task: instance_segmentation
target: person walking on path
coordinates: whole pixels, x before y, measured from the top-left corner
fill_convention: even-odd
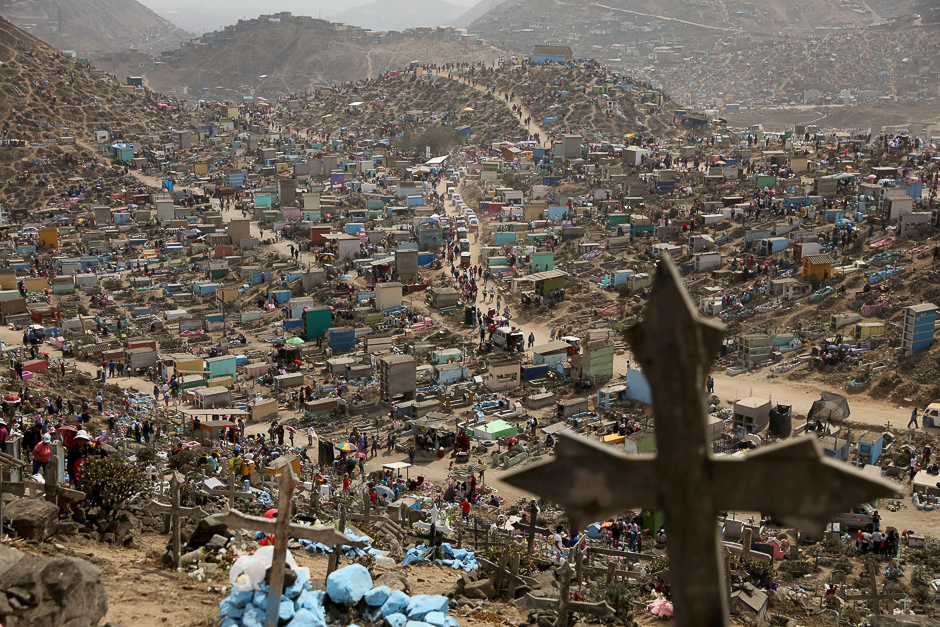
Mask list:
[[[918,424],[918,408],[914,407],[912,411],[911,417],[907,425],[907,428],[917,428]]]

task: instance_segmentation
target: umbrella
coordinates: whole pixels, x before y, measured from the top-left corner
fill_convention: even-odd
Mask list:
[[[339,277],[339,278],[344,279],[351,279],[355,278],[351,275],[349,274],[344,274]]]
[[[368,457],[369,456],[365,453],[361,452],[357,452],[355,456],[356,457],[362,459],[367,459]]]
[[[291,337],[285,341],[285,344],[304,344],[304,340],[298,337]]]
[[[356,446],[350,443],[346,442],[347,443],[343,443],[335,445],[336,450],[343,452],[355,452],[358,450]]]
[[[285,428],[288,430],[292,433],[296,434],[296,428],[293,427],[289,425],[285,425]]]
[[[22,399],[16,394],[11,394],[4,395],[3,400],[5,401],[13,403],[14,402],[18,402]]]
[[[333,253],[320,253],[318,256],[319,260],[324,261],[335,261],[336,257]]]
[[[394,499],[394,491],[386,486],[382,485],[378,485],[374,488],[377,494],[386,499]]]

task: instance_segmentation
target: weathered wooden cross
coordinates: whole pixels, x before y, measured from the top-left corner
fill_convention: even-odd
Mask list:
[[[564,564],[560,568],[560,586],[558,599],[541,598],[533,597],[530,593],[516,602],[518,606],[524,609],[555,609],[558,615],[556,620],[555,627],[567,627],[569,613],[576,612],[601,617],[614,616],[615,612],[606,602],[592,603],[571,601],[570,587],[572,576],[571,566]]]
[[[673,526],[667,548],[676,627],[717,627],[727,625],[728,599],[715,518],[724,509],[768,512],[799,528],[818,534],[834,514],[868,500],[892,494],[889,482],[870,478],[833,460],[823,458],[816,438],[804,437],[761,449],[743,459],[713,459],[705,428],[706,400],[702,392],[706,376],[723,338],[723,326],[699,318],[668,254],[660,259],[644,322],[628,330],[628,339],[651,384],[658,454],[626,457],[585,438],[560,433],[554,459],[520,470],[504,478],[508,483],[562,504],[575,528],[620,514],[632,506],[662,509]]]
[[[521,586],[535,587],[539,583],[534,579],[519,574],[521,555],[518,551],[512,557],[512,564],[511,569],[507,571],[507,567],[509,563],[511,548],[507,547],[502,554],[499,565],[497,565],[478,555],[477,558],[478,563],[494,572],[492,579],[497,595],[501,594],[499,590],[503,580],[507,580],[509,587],[507,595],[510,601],[514,598],[516,587]]]
[[[200,508],[190,507],[181,507],[180,500],[180,489],[183,482],[179,474],[175,471],[171,474],[170,483],[170,491],[171,505],[165,505],[153,500],[149,506],[150,511],[163,514],[170,514],[171,551],[172,563],[174,567],[179,566],[181,546],[181,518],[189,518],[203,513]]]
[[[551,531],[547,529],[537,527],[537,523],[538,507],[533,504],[529,508],[530,522],[527,524],[520,521],[514,522],[512,526],[517,529],[524,530],[527,537],[527,553],[532,556],[535,534],[537,533],[543,535],[551,535]]]
[[[228,486],[224,489],[208,489],[205,491],[212,495],[227,496],[230,510],[235,508],[235,498],[248,499],[253,499],[254,495],[250,492],[246,492],[237,490],[237,484],[235,476],[233,472],[229,471]]]
[[[58,460],[57,455],[52,455],[43,472],[44,483],[36,482],[31,477],[21,482],[9,482],[3,483],[0,478],[0,493],[12,494],[37,498],[41,492],[46,500],[54,504],[58,503],[58,497],[65,497],[79,501],[83,500],[87,497],[84,492],[59,485],[58,478]],[[0,462],[18,468],[26,468],[30,465],[5,454],[0,453],[3,457]]]
[[[413,537],[419,540],[426,540],[429,548],[432,552],[443,543],[446,538],[438,535],[436,527],[436,522],[432,521],[429,529],[426,535],[417,534]]]
[[[291,468],[288,464],[282,471],[278,480],[278,514],[275,520],[246,515],[234,509],[223,515],[215,516],[219,521],[229,526],[262,532],[275,537],[266,612],[265,627],[277,627],[281,593],[283,592],[284,568],[286,564],[287,546],[290,538],[306,539],[334,547],[334,553],[338,552],[338,546],[345,545],[360,548],[365,547],[365,542],[352,540],[332,527],[318,528],[303,525],[291,524],[292,496],[298,482]]]
[[[899,600],[905,598],[906,595],[902,593],[879,593],[876,576],[877,572],[874,564],[870,562],[868,565],[868,571],[871,589],[869,593],[848,594],[844,597],[848,600],[868,600],[872,602],[872,610],[874,615],[881,615],[881,600]]]

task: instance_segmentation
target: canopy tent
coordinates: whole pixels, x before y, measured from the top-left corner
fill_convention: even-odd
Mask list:
[[[225,429],[236,429],[236,424],[229,421],[210,421],[199,424],[199,439],[200,445],[212,447],[220,444],[226,436]]]
[[[848,418],[850,414],[850,410],[847,400],[844,396],[838,394],[827,392],[822,392],[820,399],[814,402],[807,416],[807,421],[822,420],[828,421],[837,420],[844,420]]]

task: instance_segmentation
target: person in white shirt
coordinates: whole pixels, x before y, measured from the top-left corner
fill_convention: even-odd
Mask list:
[[[563,527],[561,524],[556,527],[556,532],[552,538],[552,549],[553,559],[560,563],[564,563],[564,552],[563,542],[561,534]]]
[[[314,439],[317,435],[315,430],[313,426],[309,426],[306,433],[308,440],[308,447],[314,447]]]

